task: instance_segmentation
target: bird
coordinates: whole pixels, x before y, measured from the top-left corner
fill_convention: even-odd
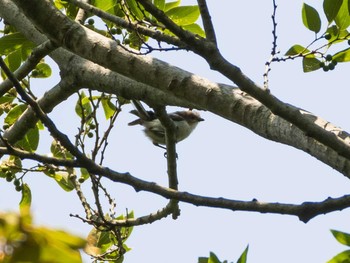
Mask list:
[[[154,111],[146,111],[142,104],[138,101],[132,99],[132,102],[136,109],[129,111],[139,118],[127,124],[130,126],[141,125],[144,127],[144,132],[147,137],[153,142],[153,144],[161,148],[165,149],[164,145],[166,144],[165,135],[165,129],[156,115]],[[196,127],[198,123],[204,120],[197,111],[188,110],[184,111],[178,111],[167,114],[175,124],[175,139],[177,143],[187,138],[192,132]]]

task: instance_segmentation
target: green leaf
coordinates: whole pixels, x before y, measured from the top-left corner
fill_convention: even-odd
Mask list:
[[[337,15],[335,18],[335,22],[336,24],[339,28],[339,30],[343,30],[349,27],[350,23],[349,7],[350,9],[349,3],[350,1],[343,1],[343,2]]]
[[[81,92],[80,94],[80,98],[78,98],[75,108],[75,111],[77,115],[81,118],[85,118],[89,116],[92,112],[92,106],[91,106],[89,97],[86,96],[84,92]]]
[[[350,234],[343,232],[342,232],[335,230],[331,230],[331,232],[335,238],[336,238],[338,242],[344,245],[350,246]]]
[[[304,47],[300,45],[297,44],[293,46],[285,53],[285,56],[292,56],[306,54],[310,52],[309,50]]]
[[[17,32],[12,34],[6,35],[0,38],[0,55],[7,55],[12,52],[16,50],[21,48],[21,47],[26,44],[32,47],[35,45],[33,43],[29,41],[20,33]]]
[[[302,20],[305,26],[305,27],[314,32],[317,33],[320,31],[321,27],[321,20],[317,10],[310,6],[304,3],[302,9]]]
[[[350,48],[348,48],[346,49],[341,51],[336,53],[336,54],[333,55],[333,60],[337,61],[338,62],[346,62],[350,61]]]
[[[141,20],[145,19],[144,18],[144,16],[142,10],[140,10],[141,5],[138,5],[135,0],[126,0],[127,6],[128,4],[129,9],[136,17],[137,18]]]
[[[51,68],[48,64],[44,63],[40,63],[36,66],[35,70],[37,71],[37,74],[31,76],[34,78],[46,78],[51,76],[52,72]]]
[[[303,71],[305,72],[309,72],[317,70],[321,67],[320,64],[321,63],[318,59],[314,58],[312,58],[304,57],[302,62],[303,64]]]
[[[326,16],[329,23],[329,24],[334,20],[338,13],[343,2],[343,0],[324,0],[323,5],[324,12]]]
[[[113,10],[114,6],[118,3],[117,2],[116,0],[94,0],[92,3],[95,7],[100,9],[104,11]]]
[[[216,255],[212,252],[210,252],[210,255],[208,259],[208,263],[221,263],[221,262]]]
[[[57,172],[53,174],[45,173],[45,174],[54,179],[59,185],[62,189],[68,192],[72,191],[74,189],[74,185],[71,180],[71,178],[70,180],[71,174],[67,172]]]
[[[246,263],[247,261],[247,255],[248,253],[249,245],[248,245],[241,255],[237,262],[238,263]]]
[[[5,61],[10,70],[13,72],[19,68],[21,64],[22,60],[22,54],[21,49],[18,49],[8,54],[8,55],[5,59]]]
[[[208,263],[208,258],[206,257],[199,257],[198,259],[198,263]]]
[[[103,97],[101,101],[103,108],[105,116],[107,120],[111,118],[114,114],[116,110],[116,106],[111,102],[110,98],[104,97]]]
[[[22,114],[27,108],[27,105],[23,104],[20,104],[11,109],[5,119],[5,123],[12,125]]]
[[[338,254],[326,263],[346,263],[350,262],[350,250],[345,250],[347,251],[344,251]]]
[[[165,7],[164,10],[165,12],[169,10],[174,8],[175,7],[179,6],[181,2],[181,0],[176,0],[178,1],[168,2],[170,3],[165,3]]]
[[[55,140],[54,140],[51,145],[50,150],[54,157],[64,159],[69,159],[69,160],[73,159],[73,155],[62,146]]]
[[[183,26],[183,29],[187,30],[192,33],[195,34],[196,34],[204,38],[205,38],[205,34],[204,30],[197,24],[196,23],[192,24]]]
[[[39,142],[39,130],[37,126],[35,126],[35,127],[28,130],[28,131],[22,139],[16,143],[16,146],[21,148],[27,151],[31,152],[35,152],[36,148],[37,149]]]
[[[153,3],[158,9],[163,10],[164,10],[165,6],[165,0],[153,0]]]
[[[23,184],[22,187],[22,197],[19,206],[21,211],[22,210],[28,210],[29,207],[30,209],[32,198],[31,191],[28,185],[27,184]]]
[[[182,26],[189,25],[195,23],[198,19],[200,14],[199,7],[197,6],[178,6],[180,7],[175,7],[167,11],[166,14],[169,18],[173,20],[177,25]]]

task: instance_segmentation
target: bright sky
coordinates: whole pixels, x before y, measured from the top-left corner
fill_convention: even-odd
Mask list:
[[[345,177],[307,154],[291,147],[265,140],[246,129],[207,112],[202,112],[205,122],[201,123],[189,139],[178,144],[178,154],[179,186],[181,190],[203,195],[251,201],[254,197],[260,201],[298,203],[305,201],[320,201],[330,197],[338,197],[349,193],[350,182]],[[210,251],[215,252],[220,258],[235,262],[244,249],[249,244],[248,262],[290,263],[301,262],[325,262],[346,248],[335,241],[329,230],[335,229],[350,233],[349,219],[350,210],[319,216],[306,224],[299,221],[296,217],[231,211],[193,206],[180,203],[181,215],[176,222],[169,217],[153,224],[135,228],[127,244],[133,250],[126,254],[126,262],[151,262],[160,263],[197,262],[198,256],[208,256]],[[237,65],[256,82],[262,84],[265,62],[269,58],[272,45],[271,0],[239,1],[222,0],[218,1],[208,0],[221,51],[232,63]],[[302,72],[301,59],[273,65],[270,77],[270,88],[272,93],[284,101],[308,110],[349,131],[350,125],[347,114],[350,110],[348,100],[350,93],[347,84],[347,75],[350,68],[349,64],[338,65],[335,71],[326,73],[322,71],[306,74]],[[128,171],[134,176],[166,185],[166,165],[162,150],[153,146],[144,136],[140,127],[130,127],[126,124],[134,118],[128,112],[131,107],[124,110],[113,134],[105,163],[120,172]],[[25,180],[33,190],[33,212],[37,223],[65,229],[74,233],[86,236],[90,228],[76,219],[68,217],[70,213],[83,215],[83,211],[75,194],[63,192],[55,182],[40,174],[31,174]],[[313,40],[314,35],[303,26],[301,19],[302,0],[289,1],[277,1],[278,47],[282,54],[294,44],[307,44]],[[138,216],[152,213],[167,203],[162,199],[146,193],[135,193],[132,188],[105,181],[115,196],[119,214],[132,209]],[[230,83],[227,79],[210,70],[203,60],[190,53],[182,52],[162,53],[154,55],[173,64],[217,82]],[[14,209],[21,198],[8,184],[1,183],[0,188],[0,203],[0,209]],[[68,133],[76,126],[65,117],[72,111],[73,107],[59,107],[50,116],[58,121],[60,128]],[[51,87],[57,79],[36,81],[38,88]],[[321,11],[321,1],[310,0],[306,2]]]

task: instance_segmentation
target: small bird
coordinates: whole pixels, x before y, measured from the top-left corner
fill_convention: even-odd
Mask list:
[[[144,131],[147,137],[152,141],[154,145],[164,148],[164,147],[160,145],[166,145],[165,138],[165,129],[156,115],[153,111],[146,111],[139,101],[134,101],[133,99],[133,103],[136,109],[129,112],[135,115],[139,118],[129,123],[128,125],[131,126],[140,124],[145,127]],[[196,127],[199,122],[204,121],[204,119],[200,117],[199,113],[191,110],[185,111],[176,111],[167,115],[173,120],[176,128],[176,143],[181,141],[187,138]]]

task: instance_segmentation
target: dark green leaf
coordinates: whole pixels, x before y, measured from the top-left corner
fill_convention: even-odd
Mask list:
[[[249,246],[249,244],[241,255],[237,262],[238,263],[246,263],[247,261],[247,257]]]
[[[27,107],[28,106],[24,104],[20,104],[11,109],[5,119],[5,123],[11,125],[19,118],[26,109]]]
[[[350,234],[343,232],[342,232],[335,230],[331,230],[331,232],[335,238],[336,238],[338,242],[344,245],[350,246]]]
[[[321,20],[317,10],[310,6],[304,3],[302,9],[302,20],[305,26],[305,27],[314,32],[317,33],[320,31],[321,27]]]
[[[297,55],[306,54],[310,52],[309,50],[304,47],[300,45],[297,44],[293,46],[285,53],[285,56],[293,56]]]
[[[324,12],[326,16],[329,23],[330,23],[334,20],[338,13],[342,4],[343,0],[324,0],[323,5]]]
[[[180,7],[175,7],[171,9],[166,12],[166,15],[171,19],[178,25],[182,26],[189,25],[195,23],[198,19],[200,14],[199,7],[197,6],[178,6]]]
[[[350,48],[348,48],[346,49],[341,51],[336,53],[336,54],[333,55],[333,60],[337,61],[338,62],[346,62],[350,61]]]
[[[208,258],[206,257],[199,257],[198,259],[198,263],[208,263]]]
[[[35,127],[28,130],[28,131],[22,139],[16,143],[16,146],[21,148],[25,150],[30,152],[34,152],[37,148],[39,143],[39,130],[37,126],[35,126]]]
[[[347,251],[344,251],[338,254],[326,263],[349,263],[350,261],[350,250],[345,250]]]
[[[309,72],[317,70],[321,67],[320,64],[321,63],[318,59],[314,58],[310,58],[304,57],[303,60],[303,71],[305,72]]]
[[[335,22],[337,26],[338,26],[340,30],[343,30],[349,27],[350,23],[349,6],[349,1],[343,1],[343,2],[337,15],[335,19]]]

